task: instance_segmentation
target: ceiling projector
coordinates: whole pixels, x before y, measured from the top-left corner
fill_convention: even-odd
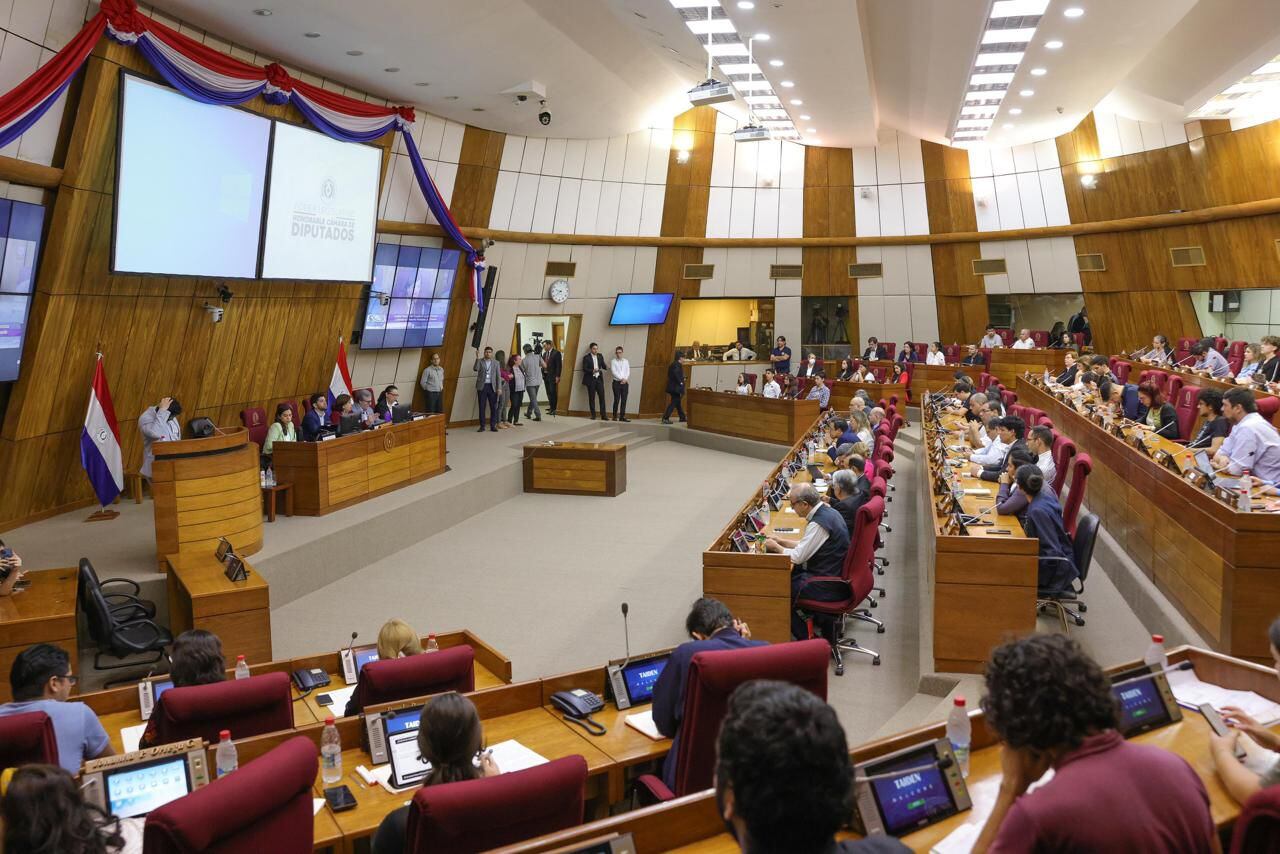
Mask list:
[[[752,124],[743,126],[734,131],[733,136],[736,142],[749,142],[767,140],[771,138],[771,134],[770,129],[757,125]]]
[[[695,106],[710,105],[734,100],[735,96],[732,85],[710,78],[688,91],[688,96],[691,104]]]

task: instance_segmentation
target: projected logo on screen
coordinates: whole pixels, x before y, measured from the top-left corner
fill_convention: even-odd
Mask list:
[[[297,238],[308,238],[326,241],[354,241],[357,222],[354,208],[336,203],[337,187],[332,177],[326,177],[320,184],[318,201],[313,203],[302,199],[297,199],[292,213],[291,236]]]

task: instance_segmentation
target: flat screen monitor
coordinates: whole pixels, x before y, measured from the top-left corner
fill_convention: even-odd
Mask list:
[[[360,344],[362,349],[392,349],[442,346],[452,293],[461,260],[461,251],[429,247],[401,246],[381,243],[376,246],[373,275]]]
[[[106,790],[108,812],[123,819],[146,814],[170,802],[191,793],[191,785],[186,754],[161,758],[150,762],[128,765],[118,770],[105,773],[103,782]]]
[[[353,651],[356,674],[360,672],[364,665],[370,662],[379,660],[379,654],[376,647],[358,648]]]
[[[45,208],[41,205],[0,199],[0,382],[16,380],[19,376],[22,351],[36,273]]]
[[[886,763],[868,767],[867,771],[879,776],[870,783],[884,828],[889,835],[899,836],[958,812],[958,807],[954,795],[942,768],[938,766],[935,746],[931,743]]]
[[[122,74],[112,268],[117,273],[246,278],[257,276],[271,120],[240,109],[202,104],[170,88],[130,74]]]
[[[382,150],[369,145],[341,142],[311,130],[276,121],[271,147],[272,151],[261,274],[262,278],[370,282],[373,262]]]
[[[623,675],[629,699],[634,706],[652,701],[654,687],[669,660],[669,654],[661,656],[630,662],[622,668]]]
[[[617,294],[610,321],[610,326],[639,325],[656,325],[665,323],[674,295],[670,293],[651,293],[647,294]]]

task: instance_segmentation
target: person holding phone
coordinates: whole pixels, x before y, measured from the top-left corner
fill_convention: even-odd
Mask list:
[[[150,481],[154,459],[154,443],[161,441],[175,441],[181,439],[181,425],[177,418],[183,411],[178,400],[170,396],[162,397],[158,404],[145,410],[139,417],[138,426],[144,441],[143,461],[140,471],[141,475]]]
[[[1259,745],[1274,754],[1280,754],[1280,736],[1236,706],[1225,706],[1219,711],[1231,730],[1226,736],[1209,735],[1209,752],[1217,774],[1223,785],[1236,801],[1243,804],[1261,789],[1280,784],[1280,756],[1274,756],[1262,774],[1255,773],[1246,767],[1236,758],[1235,752],[1242,733]],[[1280,617],[1271,622],[1268,632],[1270,653],[1278,675],[1280,675]]]
[[[25,579],[26,573],[21,570],[22,562],[20,557],[14,553],[12,549],[0,541],[0,597],[9,596],[18,591],[17,585]]]

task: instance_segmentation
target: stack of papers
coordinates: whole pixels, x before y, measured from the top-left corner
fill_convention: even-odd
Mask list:
[[[121,728],[120,732],[124,754],[139,750],[140,740],[146,729],[148,723],[144,723],[133,726]]]
[[[1234,690],[1201,681],[1191,669],[1169,672],[1167,678],[1175,698],[1180,705],[1194,709],[1205,702],[1220,710],[1227,705],[1237,707],[1266,727],[1280,721],[1280,705],[1252,691]]]
[[[625,716],[625,723],[653,740],[660,740],[665,737],[659,732],[653,719],[652,708]]]
[[[972,806],[965,818],[965,822],[937,843],[931,850],[932,854],[968,854],[971,850],[994,807],[1002,780],[1002,776],[995,776],[967,786]],[[1028,793],[1048,784],[1054,777],[1054,771],[1051,767],[1043,776],[1028,788]]]

